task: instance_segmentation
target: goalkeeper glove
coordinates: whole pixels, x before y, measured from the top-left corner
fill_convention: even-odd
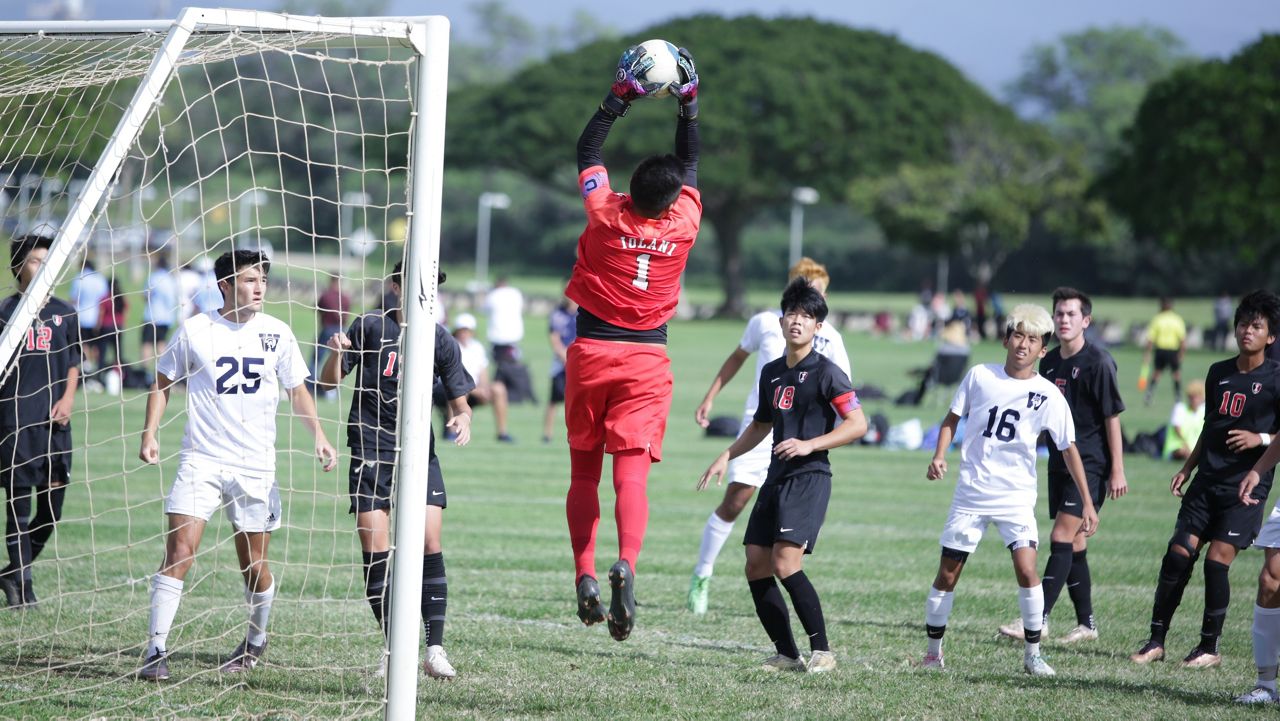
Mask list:
[[[699,77],[696,71],[694,61],[688,50],[682,47],[678,49],[679,57],[677,61],[680,72],[682,83],[672,88],[672,92],[679,102],[679,113],[681,117],[689,119],[697,118],[697,95],[699,84]]]
[[[621,56],[616,69],[614,82],[609,93],[601,104],[601,108],[607,112],[620,117],[626,114],[632,101],[647,94],[642,84],[634,75],[634,70],[641,57],[641,48],[637,46],[630,46]]]

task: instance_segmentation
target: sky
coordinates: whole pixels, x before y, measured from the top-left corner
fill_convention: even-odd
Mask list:
[[[1003,95],[1003,87],[1017,75],[1024,52],[1033,45],[1050,42],[1060,35],[1093,26],[1152,24],[1168,28],[1184,40],[1192,52],[1205,57],[1227,57],[1265,32],[1280,33],[1280,0],[1074,0],[1065,3],[1046,0],[746,0],[654,0],[589,4],[581,0],[508,1],[505,6],[540,27],[566,27],[575,12],[582,10],[621,33],[632,33],[659,22],[700,12],[728,15],[805,16],[891,33],[912,46],[940,54],[997,97]],[[53,3],[79,3],[89,19],[132,19],[174,16],[185,3],[180,0],[0,0],[0,21],[44,18]],[[475,0],[390,0],[390,15],[442,14],[451,18],[455,34],[464,40],[475,29],[470,10]],[[280,6],[279,0],[213,0],[209,6],[269,9]]]

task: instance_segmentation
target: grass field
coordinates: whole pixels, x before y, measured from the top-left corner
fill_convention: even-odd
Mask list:
[[[929,675],[912,667],[924,649],[923,601],[938,561],[937,537],[951,498],[952,484],[924,481],[928,453],[851,448],[832,453],[836,488],[821,542],[805,568],[820,591],[840,669],[828,676],[767,675],[755,667],[771,650],[755,617],[742,573],[741,522],[716,569],[710,614],[696,618],[683,611],[684,596],[702,525],[720,497],[692,490],[697,476],[726,442],[704,438],[690,419],[712,375],[739,338],[740,322],[674,323],[670,349],[677,386],[663,459],[650,478],[651,520],[638,575],[639,625],[629,641],[616,644],[602,627],[581,627],[573,612],[572,567],[563,509],[568,457],[563,441],[540,445],[541,407],[513,407],[514,447],[496,444],[491,412],[478,410],[472,446],[440,449],[452,503],[445,516],[445,546],[451,590],[447,646],[461,677],[453,683],[420,683],[419,716],[449,718],[765,718],[820,717],[876,718],[1061,717],[1121,718],[1252,717],[1253,711],[1231,707],[1229,697],[1251,686],[1250,601],[1261,554],[1243,553],[1231,575],[1237,598],[1226,623],[1223,668],[1189,673],[1170,663],[1136,668],[1124,658],[1144,639],[1155,577],[1178,505],[1166,490],[1173,465],[1131,456],[1126,462],[1132,494],[1107,506],[1090,554],[1101,640],[1072,649],[1045,646],[1059,677],[1042,682],[1022,675],[1020,647],[995,640],[995,627],[1017,617],[1016,590],[1007,553],[990,537],[974,555],[960,584],[946,643],[948,671]],[[131,680],[146,632],[149,577],[161,559],[162,497],[174,471],[183,418],[172,413],[162,434],[163,466],[143,468],[135,457],[142,402],[91,395],[76,418],[77,466],[64,521],[35,570],[43,604],[35,611],[0,613],[0,717],[379,717],[383,690],[373,675],[381,640],[362,599],[358,548],[345,507],[346,461],[335,474],[320,474],[308,457],[309,438],[299,424],[282,422],[280,470],[287,525],[274,537],[271,554],[279,585],[267,665],[242,678],[222,679],[215,667],[243,636],[244,610],[228,524],[211,522],[171,639],[173,681],[159,686]],[[903,370],[928,362],[930,346],[846,336],[857,383],[873,382],[895,394],[911,383]],[[1197,572],[1169,637],[1171,655],[1185,653],[1198,639],[1203,586]],[[1156,407],[1144,408],[1133,390],[1124,420],[1129,434],[1163,423],[1171,395],[1166,381]],[[544,399],[546,354],[533,319],[524,348]],[[944,398],[922,410],[867,404],[898,421],[915,414],[932,423],[944,413]],[[739,415],[749,380],[741,377],[720,396],[716,413]],[[607,489],[600,538],[602,573],[616,545]],[[1124,389],[1135,388],[1137,350],[1117,350]],[[320,403],[336,443],[347,405],[342,401]],[[1189,354],[1187,377],[1202,377],[1213,356]],[[1053,628],[1065,632],[1073,615],[1064,593]],[[999,345],[977,347],[974,361],[1002,359]]]

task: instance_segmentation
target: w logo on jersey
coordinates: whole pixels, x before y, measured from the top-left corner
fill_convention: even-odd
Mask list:
[[[1034,392],[1028,392],[1027,408],[1038,410],[1047,399],[1046,395]]]
[[[274,334],[260,333],[259,336],[263,351],[268,352],[275,352],[277,348],[280,336],[279,334]]]

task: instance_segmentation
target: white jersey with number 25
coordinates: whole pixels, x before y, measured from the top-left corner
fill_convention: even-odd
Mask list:
[[[158,361],[157,371],[173,381],[187,381],[188,414],[181,459],[208,461],[248,470],[272,472],[275,468],[276,415],[282,389],[294,389],[310,375],[293,332],[283,321],[259,312],[244,324],[232,323],[215,311],[196,315],[185,321]]]
[[[1058,450],[1064,450],[1075,440],[1075,429],[1070,409],[1061,391],[1051,382],[1036,373],[1029,379],[1014,379],[1007,375],[1002,364],[981,364],[970,369],[957,389],[950,411],[963,419],[963,435],[960,469],[952,506],[955,511],[980,514],[1034,508],[1037,492],[1036,469],[1036,444],[1041,432],[1047,431]]]

